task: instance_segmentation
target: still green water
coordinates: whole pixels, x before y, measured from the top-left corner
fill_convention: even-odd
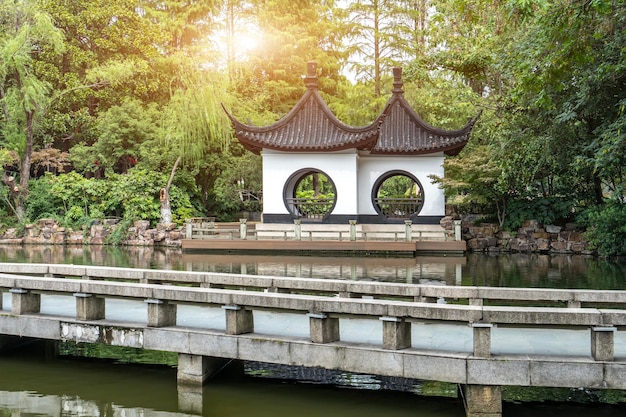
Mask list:
[[[295,276],[303,277],[460,285],[475,285],[564,288],[626,289],[626,269],[624,265],[578,256],[508,255],[491,256],[394,258],[279,257],[247,255],[214,255],[184,254],[175,249],[94,247],[40,247],[0,246],[0,262],[69,263],[74,264]],[[188,416],[180,409],[173,359],[158,353],[120,351],[107,354],[85,354],[86,359],[69,356],[51,357],[43,354],[39,346],[34,345],[0,356],[0,416]],[[245,376],[234,377],[226,371],[204,386],[201,415],[222,417],[283,416],[365,417],[372,416],[460,417],[465,414],[460,400],[454,397],[456,387],[445,384],[400,381],[404,392],[388,391],[389,383],[370,376],[335,374],[314,374],[254,364],[248,366]],[[624,393],[578,390],[548,390],[530,393],[523,389],[510,389],[505,392],[504,416],[571,416],[622,416],[626,410]],[[129,362],[159,363],[167,365],[130,365]],[[617,405],[596,404],[600,395],[602,401],[617,402]],[[116,358],[107,360],[91,358],[94,356]]]

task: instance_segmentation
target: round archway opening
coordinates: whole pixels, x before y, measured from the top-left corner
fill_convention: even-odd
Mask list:
[[[403,171],[393,171],[385,174],[378,179],[373,187],[372,198],[372,202],[377,213],[387,219],[407,220],[412,219],[419,214],[423,207],[424,201],[424,193],[422,185],[413,175]]]
[[[293,218],[311,221],[324,221],[332,212],[336,203],[336,190],[335,185],[331,178],[322,171],[315,169],[303,169],[293,174],[286,183],[283,195],[285,205]]]

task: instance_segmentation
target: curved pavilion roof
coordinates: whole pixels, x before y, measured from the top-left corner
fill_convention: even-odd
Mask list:
[[[361,127],[351,127],[340,122],[329,108],[317,90],[316,63],[308,63],[308,74],[305,80],[307,91],[291,111],[276,123],[263,127],[257,127],[243,124],[227,113],[232,122],[237,139],[250,151],[258,153],[263,149],[271,149],[290,152],[307,152],[334,151],[353,148],[362,149],[368,149],[373,146],[379,135],[378,120],[369,126]]]
[[[258,154],[265,148],[287,152],[309,152],[332,151],[347,149],[367,150],[374,154],[403,155],[416,155],[443,152],[449,155],[454,155],[461,151],[468,141],[470,132],[480,113],[461,129],[453,131],[442,130],[429,125],[421,119],[404,98],[403,93],[400,68],[394,68],[394,84],[393,93],[381,115],[371,125],[362,127],[351,127],[339,121],[329,108],[319,93],[316,72],[316,64],[309,62],[308,67],[308,74],[305,80],[307,91],[290,112],[277,122],[264,127],[259,127],[243,124],[226,111],[234,127],[235,135],[245,148]]]
[[[379,139],[371,151],[372,154],[416,155],[443,152],[449,155],[457,155],[468,142],[471,130],[480,115],[480,113],[467,123],[461,130],[444,130],[436,128],[426,123],[412,108],[405,99],[403,95],[403,83],[401,77],[401,68],[393,68],[394,76],[394,87],[392,91],[392,96],[387,103],[385,108],[379,117],[381,123]]]

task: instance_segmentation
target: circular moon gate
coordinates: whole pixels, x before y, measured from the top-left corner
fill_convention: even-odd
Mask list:
[[[291,176],[287,181],[284,188],[283,195],[284,204],[293,218],[298,219],[306,219],[310,221],[323,221],[330,215],[336,204],[336,188],[334,183],[330,177],[323,172],[319,170],[311,168],[307,168],[298,171]]]
[[[424,191],[421,183],[414,176],[407,172],[401,171],[391,171],[381,176],[374,185],[372,192],[372,203],[377,213],[382,216],[388,219],[411,219],[418,215],[423,208],[424,200]]]

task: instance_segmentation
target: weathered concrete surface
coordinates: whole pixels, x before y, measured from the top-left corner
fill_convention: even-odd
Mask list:
[[[313,343],[306,338],[282,337],[254,334],[228,335],[221,331],[213,331],[177,327],[159,328],[126,326],[106,320],[101,320],[96,324],[89,324],[61,318],[25,316],[16,316],[2,313],[0,317],[0,334],[33,337],[55,340],[71,340],[90,343],[105,343],[113,345],[177,352],[192,355],[236,359],[325,368],[364,373],[477,385],[522,385],[526,386],[583,387],[626,389],[626,363],[606,362],[596,362],[591,358],[569,357],[530,357],[526,355],[501,355],[489,358],[475,358],[471,353],[422,350],[413,348],[391,351],[379,346],[340,342],[328,344]]]

